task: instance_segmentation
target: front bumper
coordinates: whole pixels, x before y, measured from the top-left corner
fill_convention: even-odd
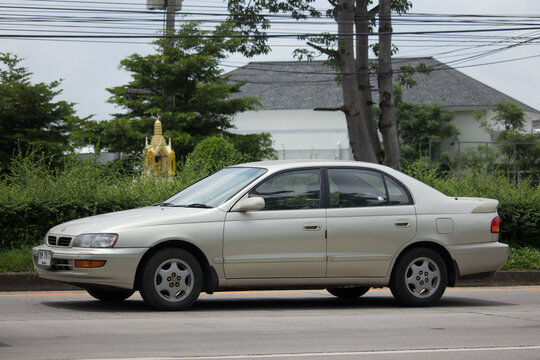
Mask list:
[[[32,248],[32,254],[34,263],[34,267],[39,277],[74,284],[79,286],[90,285],[99,285],[130,289],[134,289],[134,284],[136,272],[139,262],[148,248],[63,248],[45,245]],[[74,260],[106,260],[104,267],[94,268],[78,268],[74,267]],[[52,251],[51,267],[43,267],[37,265],[38,250],[47,250]]]
[[[495,273],[498,270],[505,264],[508,258],[509,250],[508,245],[497,242],[490,242],[488,243],[484,243],[448,246],[447,248],[458,267],[460,278],[466,277],[470,277],[470,275],[479,274]]]

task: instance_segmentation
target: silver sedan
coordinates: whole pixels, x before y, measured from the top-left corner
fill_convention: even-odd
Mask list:
[[[389,286],[397,301],[406,306],[428,306],[437,302],[448,286],[454,286],[457,279],[486,277],[494,274],[507,260],[508,246],[498,242],[499,220],[497,213],[498,201],[493,199],[449,197],[413,178],[385,166],[370,163],[337,161],[269,161],[237,165],[222,170],[188,187],[164,202],[147,207],[84,218],[55,226],[46,235],[43,244],[32,250],[36,270],[40,277],[70,283],[84,288],[95,298],[105,301],[123,301],[137,289],[151,307],[163,310],[187,310],[197,299],[200,293],[242,289],[325,288],[338,298],[357,298],[373,287]]]

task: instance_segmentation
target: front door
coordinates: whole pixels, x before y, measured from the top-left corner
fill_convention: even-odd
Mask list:
[[[261,197],[265,199],[265,208],[259,211],[245,212],[230,212],[226,215],[224,234],[224,264],[226,279],[263,278],[326,277],[326,241],[325,237],[326,221],[326,210],[321,208],[321,173],[319,169],[306,169],[284,172],[273,176],[254,188],[249,194],[250,197]]]

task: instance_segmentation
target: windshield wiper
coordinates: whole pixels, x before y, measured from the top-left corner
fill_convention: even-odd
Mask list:
[[[171,203],[165,202],[160,203],[152,204],[152,206],[171,207],[181,207],[184,205],[176,205]]]
[[[206,204],[198,203],[191,203],[193,204],[185,205],[178,205],[182,207],[195,208],[204,208],[206,209],[213,208],[213,207]]]
[[[178,207],[197,208],[203,208],[208,209],[213,208],[213,207],[206,204],[199,203],[195,203],[184,205],[178,205],[171,203],[165,202],[160,203],[152,204],[152,206],[171,207]]]
[[[161,203],[156,203],[151,205],[154,206],[159,206],[163,207],[172,206],[172,204],[171,203],[163,202]]]

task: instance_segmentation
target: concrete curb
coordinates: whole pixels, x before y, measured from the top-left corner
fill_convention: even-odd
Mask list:
[[[61,282],[39,278],[36,273],[0,273],[0,291],[41,291],[64,290],[81,290],[80,288]]]
[[[457,282],[457,287],[483,287],[506,286],[523,286],[540,285],[540,270],[515,270],[513,271],[498,271],[493,277],[485,279],[475,280],[466,280]]]
[[[0,292],[17,291],[42,291],[75,290],[80,290],[80,288],[60,282],[45,279],[41,279],[34,273],[0,273]],[[487,279],[460,281],[457,284],[458,287],[483,287],[506,286],[523,286],[540,285],[540,271],[530,270],[532,271],[498,271],[495,276]]]

